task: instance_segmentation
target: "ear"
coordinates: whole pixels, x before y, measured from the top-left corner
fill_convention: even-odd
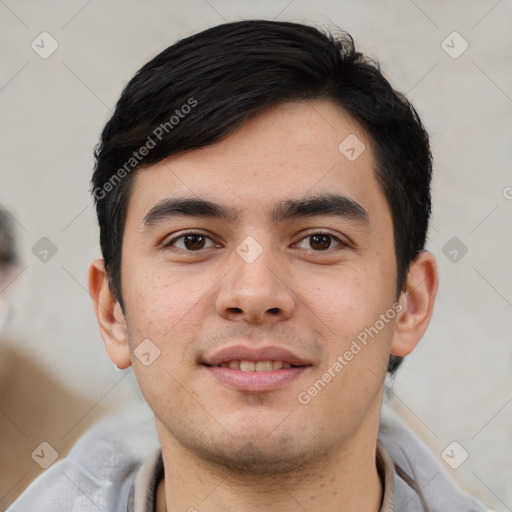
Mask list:
[[[439,281],[436,261],[434,255],[427,251],[422,251],[410,265],[405,290],[401,295],[399,301],[401,308],[395,326],[395,331],[391,346],[391,354],[398,356],[406,356],[416,347],[428,327],[432,314]]]
[[[129,346],[127,340],[127,334],[126,321],[120,305],[111,292],[103,259],[97,259],[92,262],[89,268],[89,274],[88,279],[89,285],[89,289],[101,335],[104,341],[107,352],[111,360],[118,368],[123,369],[131,365],[130,352]]]

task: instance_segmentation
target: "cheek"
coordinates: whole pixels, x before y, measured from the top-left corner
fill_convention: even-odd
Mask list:
[[[188,353],[202,328],[204,320],[208,315],[212,305],[208,302],[209,292],[219,278],[201,273],[180,272],[175,269],[171,272],[166,264],[145,267],[141,265],[137,270],[126,265],[126,275],[131,276],[123,288],[129,331],[129,341],[132,352],[141,340],[148,338],[156,344],[161,352],[162,358],[170,368],[179,368],[179,372],[184,371],[182,367],[184,355]],[[146,268],[145,272],[140,270]]]
[[[304,305],[304,313],[310,316],[313,324],[319,326],[319,332],[328,350],[329,358],[331,362],[350,348],[352,341],[358,339],[369,342],[361,357],[354,358],[361,361],[370,358],[383,359],[387,358],[394,325],[392,318],[386,317],[387,322],[383,322],[379,319],[393,306],[395,295],[393,270],[383,265],[376,258],[370,264],[359,268],[340,268],[339,271],[321,276],[317,275],[297,288],[297,293]],[[375,327],[379,333],[375,335]],[[373,344],[374,339],[379,342]]]
[[[128,330],[128,341],[132,354],[132,365],[140,388],[146,400],[154,410],[168,410],[173,411],[183,409],[185,405],[172,397],[180,397],[183,392],[179,382],[185,382],[196,361],[187,356],[193,347],[205,313],[202,309],[205,303],[201,299],[206,289],[190,283],[190,280],[171,280],[160,273],[140,275],[128,287],[125,301]],[[142,341],[149,339],[157,348],[150,348],[150,352],[155,349],[158,356],[147,367],[142,360],[138,360],[136,349]],[[163,395],[161,389],[167,390]]]

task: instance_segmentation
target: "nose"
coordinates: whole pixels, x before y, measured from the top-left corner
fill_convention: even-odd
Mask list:
[[[270,249],[265,249],[255,260],[245,259],[237,253],[233,253],[233,267],[221,281],[216,298],[216,308],[219,315],[226,319],[238,321],[242,320],[250,324],[259,324],[270,323],[289,319],[293,314],[295,303],[294,295],[289,286],[283,264],[279,266],[279,259],[271,254]]]

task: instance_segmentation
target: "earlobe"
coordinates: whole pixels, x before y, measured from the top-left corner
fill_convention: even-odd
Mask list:
[[[399,302],[402,307],[397,318],[394,335],[391,345],[391,354],[402,357],[409,354],[417,345],[427,328],[431,318],[438,287],[438,276],[436,260],[432,253],[423,250],[412,263],[409,268],[405,292],[401,294]]]
[[[130,352],[127,337],[126,320],[119,304],[111,292],[107,274],[105,270],[103,259],[97,259],[92,262],[89,268],[89,289],[93,305],[100,331],[102,337],[108,354],[113,363],[119,368],[123,369],[131,365]]]

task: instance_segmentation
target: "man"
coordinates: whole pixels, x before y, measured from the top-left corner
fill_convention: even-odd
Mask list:
[[[144,66],[126,86],[97,148],[93,182],[103,258],[90,264],[89,286],[101,333],[110,359],[120,368],[132,366],[144,397],[154,415],[160,447],[141,464],[136,444],[149,437],[118,423],[104,424],[81,441],[68,459],[55,466],[12,510],[28,510],[37,502],[37,510],[194,511],[355,511],[486,510],[483,506],[457,489],[417,438],[388,409],[381,412],[385,375],[416,347],[430,321],[438,284],[435,257],[424,249],[430,213],[431,158],[428,137],[414,108],[387,83],[377,66],[355,51],[350,35],[326,36],[313,27],[290,23],[253,20],[220,25],[174,44]]]

